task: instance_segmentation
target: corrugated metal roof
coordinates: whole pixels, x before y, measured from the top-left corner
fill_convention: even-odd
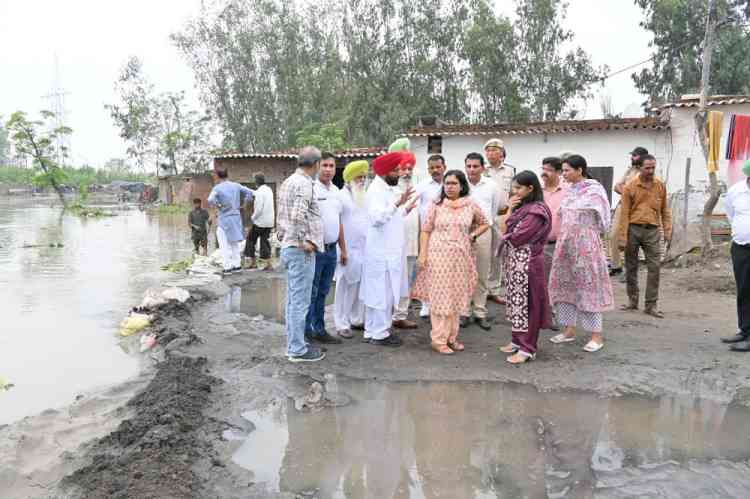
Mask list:
[[[215,155],[213,159],[297,159],[298,155],[298,150],[289,150],[285,151],[279,151],[267,153],[238,153],[228,152]],[[333,153],[336,158],[361,158],[376,157],[386,152],[382,147],[368,147],[366,148],[354,148],[341,151],[337,151]]]
[[[523,135],[553,133],[570,133],[586,131],[648,129],[662,129],[668,127],[668,122],[654,117],[646,117],[642,118],[627,118],[609,119],[556,121],[550,122],[520,123],[474,124],[443,125],[434,127],[420,127],[411,129],[406,132],[405,136],[439,136],[504,135]]]
[[[743,95],[731,96],[726,96],[719,95],[715,96],[712,96],[707,99],[707,106],[742,104],[750,103],[750,96]],[[666,104],[652,109],[652,111],[658,111],[662,109],[672,108],[699,107],[699,96],[691,96],[689,97],[684,97],[678,102]]]

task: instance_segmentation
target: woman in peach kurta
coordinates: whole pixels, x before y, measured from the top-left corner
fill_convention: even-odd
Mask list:
[[[439,353],[448,354],[463,350],[464,346],[457,341],[460,314],[466,314],[477,282],[477,273],[473,245],[478,237],[488,229],[487,221],[480,207],[469,198],[469,185],[464,173],[457,170],[451,170],[445,174],[441,195],[430,208],[421,228],[420,251],[418,261],[419,271],[412,294],[414,298],[430,303],[432,327],[432,348]]]

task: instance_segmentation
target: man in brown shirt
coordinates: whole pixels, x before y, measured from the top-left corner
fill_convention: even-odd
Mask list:
[[[627,183],[622,193],[618,244],[620,248],[625,250],[627,289],[629,304],[622,307],[623,310],[634,310],[638,308],[639,297],[638,278],[638,258],[639,248],[643,248],[648,268],[648,273],[645,300],[645,313],[660,318],[664,315],[657,308],[660,273],[660,224],[663,230],[665,241],[670,242],[672,234],[672,221],[671,212],[668,205],[666,185],[654,176],[656,160],[651,154],[643,155],[643,163],[639,174]]]

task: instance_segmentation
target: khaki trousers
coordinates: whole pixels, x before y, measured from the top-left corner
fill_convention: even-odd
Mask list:
[[[476,254],[475,262],[478,275],[477,285],[472,300],[470,308],[470,315],[473,314],[477,318],[487,318],[487,310],[486,305],[489,288],[490,267],[493,259],[492,254],[492,236],[491,229],[483,233],[477,240],[474,246]]]
[[[645,308],[655,308],[658,300],[660,277],[660,259],[661,249],[660,244],[661,236],[659,227],[655,225],[637,225],[631,224],[628,228],[628,238],[625,255],[626,261],[626,271],[627,293],[631,304],[637,305],[639,301],[638,270],[639,264],[639,249],[642,248],[645,255],[648,272],[645,299]]]
[[[434,347],[444,346],[450,343],[455,343],[457,339],[459,330],[459,314],[455,313],[450,315],[440,315],[433,313],[430,315],[432,328],[431,333],[431,340]]]
[[[611,268],[616,269],[622,268],[622,254],[618,247],[618,243],[619,235],[618,237],[621,212],[621,206],[619,203],[613,214],[609,237],[609,245]]]
[[[499,223],[500,217],[497,217],[496,222],[491,229],[491,254],[489,275],[487,284],[489,295],[498,296],[502,296],[502,283],[503,277],[502,258],[496,256],[501,240],[501,235],[499,231]]]

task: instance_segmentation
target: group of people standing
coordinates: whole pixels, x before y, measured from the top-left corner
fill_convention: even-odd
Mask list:
[[[279,188],[277,233],[281,248],[281,264],[287,275],[286,329],[288,338],[287,357],[294,362],[322,360],[326,345],[355,337],[353,331],[362,330],[362,341],[378,346],[397,347],[403,343],[396,331],[419,327],[408,318],[411,300],[421,301],[420,316],[431,320],[431,346],[439,354],[451,355],[466,348],[459,340],[459,330],[473,322],[484,331],[492,329],[486,302],[504,303],[506,318],[511,325],[511,340],[500,349],[513,364],[535,359],[540,329],[561,331],[549,339],[555,345],[574,342],[578,326],[592,335],[583,350],[594,353],[604,346],[602,314],[615,306],[610,276],[619,272],[616,258],[608,265],[603,237],[611,229],[610,252],[625,251],[628,299],[622,310],[634,310],[639,308],[638,254],[644,251],[648,270],[644,312],[655,317],[664,317],[657,306],[662,245],[671,241],[672,225],[665,184],[654,175],[657,160],[640,146],[631,152],[632,167],[614,188],[622,196],[612,225],[609,199],[604,187],[590,176],[585,157],[570,153],[542,159],[541,176],[529,170],[518,173],[505,163],[506,149],[499,138],[486,142],[483,155],[475,151],[467,155],[462,169],[448,169],[442,155],[431,155],[427,161],[428,178],[416,184],[412,176],[417,162],[407,139],[400,139],[371,163],[353,160],[343,170],[344,188],[332,184],[336,169],[335,156],[307,146],[300,151],[297,170]],[[209,204],[219,209],[218,238],[227,273],[239,267],[239,242],[243,239],[238,198],[257,199],[262,194],[226,180],[226,172],[216,171],[218,183],[209,197]],[[335,279],[333,335],[325,328],[325,302]],[[736,341],[748,339],[743,328]],[[263,258],[271,251],[260,244]]]
[[[416,160],[406,139],[399,140],[372,162],[373,180],[369,180],[370,166],[365,160],[350,162],[343,171],[345,186],[339,190],[331,181],[335,172],[334,158],[308,146],[299,153],[299,168],[279,189],[278,227],[282,264],[288,275],[287,311],[288,358],[292,361],[316,361],[325,357],[325,344],[342,342],[361,329],[363,341],[379,346],[398,347],[402,343],[396,329],[417,329],[417,324],[407,318],[412,298],[421,301],[420,316],[430,318],[432,349],[447,356],[464,350],[458,332],[472,321],[485,330],[491,329],[486,302],[505,304],[506,316],[512,327],[512,340],[501,348],[510,363],[523,363],[535,358],[540,329],[552,327],[554,321],[566,329],[551,339],[555,343],[568,343],[574,340],[577,325],[592,333],[584,349],[591,353],[603,348],[602,313],[613,308],[613,296],[602,238],[610,223],[610,204],[602,184],[588,177],[586,160],[580,155],[543,159],[541,179],[531,171],[516,172],[504,163],[506,151],[501,140],[494,138],[485,144],[484,155],[476,152],[467,155],[462,169],[447,169],[443,156],[431,155],[427,162],[428,178],[414,185],[413,174]],[[325,300],[335,277],[336,283],[334,302],[335,335],[325,330]]]

